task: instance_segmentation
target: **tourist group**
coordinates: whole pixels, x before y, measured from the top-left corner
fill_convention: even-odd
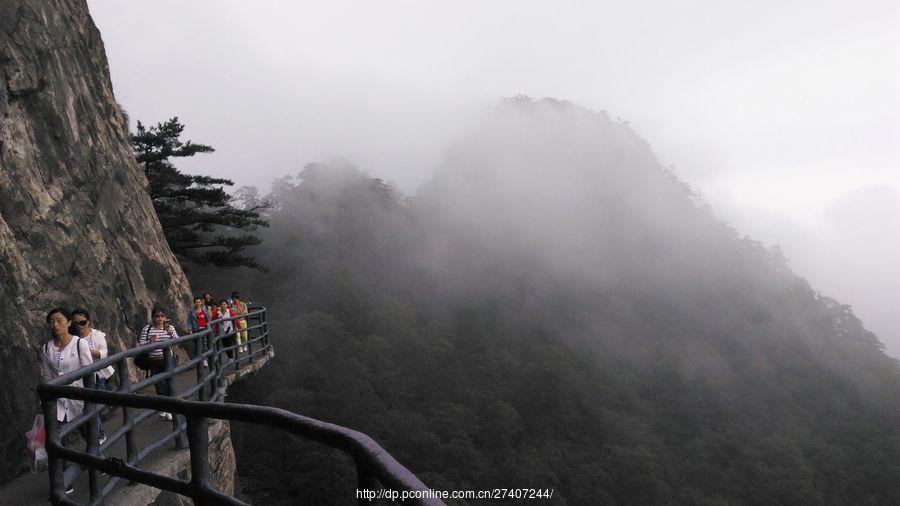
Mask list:
[[[47,381],[77,370],[107,356],[109,351],[105,333],[95,327],[89,311],[82,308],[72,310],[57,306],[48,312],[46,319],[51,339],[42,347],[41,366],[43,380]],[[216,304],[210,292],[194,298],[192,308],[186,316],[184,329],[191,333],[197,333],[209,328],[212,332],[197,340],[197,354],[207,350],[210,344],[209,336],[219,337],[230,360],[236,358],[240,352],[247,352],[247,320],[240,317],[249,313],[248,304],[242,301],[238,292],[232,292],[230,299],[221,299]],[[156,306],[151,310],[149,323],[140,330],[137,337],[137,346],[143,346],[162,341],[176,339],[179,335],[163,308]],[[162,348],[135,357],[135,364],[150,376],[164,371],[166,367]],[[62,398],[57,400],[57,419],[60,425],[70,422],[83,412],[83,401]],[[108,381],[116,372],[111,365],[97,372],[94,387],[105,391]],[[158,395],[172,396],[171,382],[159,381],[154,386]],[[100,446],[106,441],[103,426],[98,417],[96,422]],[[81,436],[87,441],[88,425],[84,424],[80,428]],[[160,412],[159,417],[172,421],[170,413]],[[83,387],[83,382],[79,379],[71,385]],[[208,362],[203,360],[204,367],[208,367]]]

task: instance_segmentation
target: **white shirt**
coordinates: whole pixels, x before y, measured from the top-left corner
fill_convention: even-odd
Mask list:
[[[42,375],[45,382],[57,377],[65,375],[93,362],[88,342],[82,338],[80,347],[78,346],[79,336],[73,336],[67,346],[61,350],[57,348],[54,340],[49,341],[42,349]],[[71,421],[83,412],[83,401],[60,398],[57,402],[57,421]],[[83,383],[81,379],[72,382],[71,386],[83,387]]]
[[[91,350],[97,350],[100,354],[100,360],[108,357],[108,347],[104,332],[100,331],[96,329],[92,329],[88,336],[84,337],[83,339],[87,340]],[[109,379],[114,373],[114,369],[112,366],[108,366],[97,373],[99,377],[101,374],[105,379]]]
[[[235,330],[234,327],[234,320],[227,321],[217,323],[218,332],[217,336],[222,336],[231,332]],[[230,312],[226,310],[226,312],[222,312],[218,310],[215,316],[212,316],[213,321],[216,321],[231,317]]]

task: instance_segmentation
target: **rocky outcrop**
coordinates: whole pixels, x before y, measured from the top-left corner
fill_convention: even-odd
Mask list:
[[[126,119],[115,101],[101,37],[89,15],[86,3],[80,0],[3,0],[0,4],[0,302],[0,427],[0,483],[26,468],[24,437],[39,406],[33,389],[39,380],[39,346],[48,339],[44,320],[47,310],[55,306],[84,306],[92,312],[97,326],[107,332],[113,352],[132,345],[134,333],[147,321],[150,306],[158,302],[175,315],[186,314],[190,289],[186,278],[167,245],[146,190],[146,180],[131,154]]]

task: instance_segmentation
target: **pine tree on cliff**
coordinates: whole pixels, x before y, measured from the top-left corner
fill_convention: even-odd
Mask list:
[[[258,244],[262,241],[251,233],[261,226],[268,226],[268,222],[260,213],[270,206],[266,201],[243,199],[243,205],[236,205],[241,199],[230,196],[222,187],[235,184],[230,179],[184,174],[169,159],[215,151],[212,147],[179,139],[185,126],[175,117],[167,121],[147,128],[139,121],[135,132],[131,136],[132,148],[137,161],[144,171],[148,181],[148,191],[171,249],[181,260],[198,264],[214,264],[218,266],[244,266],[263,269],[253,257],[243,254],[246,247]]]

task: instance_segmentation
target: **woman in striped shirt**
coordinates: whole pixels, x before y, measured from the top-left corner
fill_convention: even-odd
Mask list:
[[[166,312],[159,307],[154,307],[151,312],[152,320],[140,333],[137,345],[142,346],[161,341],[174,339],[179,337],[175,329],[166,318]],[[151,363],[150,374],[155,375],[164,372],[166,368],[162,349],[150,351],[150,357]],[[169,381],[161,381],[154,384],[154,386],[158,395],[172,396],[170,385]],[[168,420],[174,419],[171,414],[166,412],[160,412],[159,416]]]

